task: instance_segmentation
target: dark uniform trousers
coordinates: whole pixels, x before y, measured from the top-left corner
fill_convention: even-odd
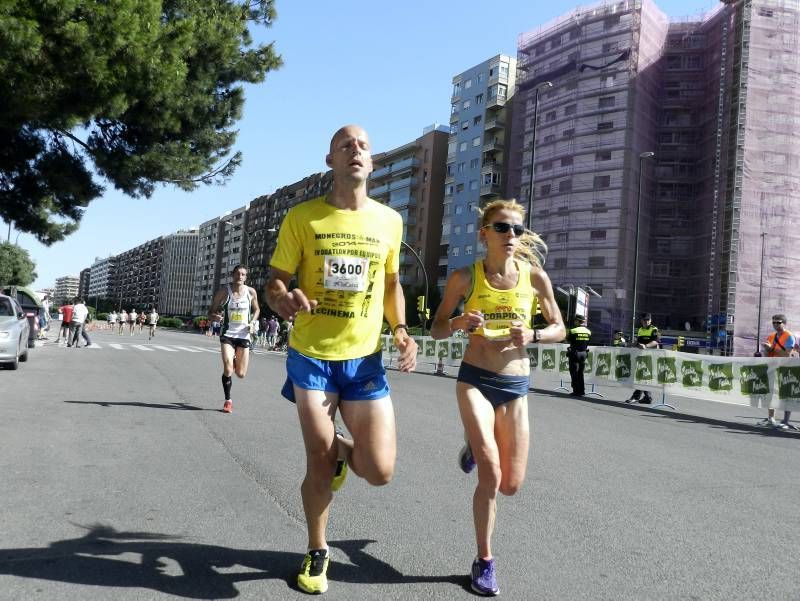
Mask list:
[[[581,396],[585,394],[584,375],[584,369],[588,351],[588,347],[591,336],[591,331],[584,326],[580,325],[569,330],[567,338],[570,344],[568,351],[568,358],[572,389],[572,395]]]

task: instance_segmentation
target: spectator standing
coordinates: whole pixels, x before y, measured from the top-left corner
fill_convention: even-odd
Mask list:
[[[274,350],[276,346],[277,342],[277,336],[279,325],[277,319],[273,314],[270,318],[267,324],[267,345],[270,350]]]
[[[62,314],[62,320],[58,336],[57,337],[56,343],[60,342],[62,334],[66,345],[70,342],[71,324],[73,313],[73,304],[69,303],[64,305],[59,309]]]
[[[586,325],[586,318],[580,315],[575,317],[575,326],[568,331],[567,340],[569,343],[568,354],[572,391],[571,395],[580,397],[585,394],[584,375],[584,369],[586,360],[588,353],[588,347],[591,336],[591,332]]]
[[[659,346],[660,335],[657,327],[652,324],[652,317],[650,313],[643,313],[640,318],[640,326],[637,331],[637,335],[635,348],[644,349],[657,349]],[[652,404],[652,397],[648,391],[636,389],[633,393],[632,397],[626,400],[626,403],[637,402],[644,404]]]
[[[75,297],[74,302],[70,328],[70,336],[67,342],[67,346],[78,348],[79,340],[84,330],[86,320],[89,314],[88,309],[80,297]],[[87,346],[91,343],[90,341],[83,346]]]
[[[795,347],[798,345],[798,339],[786,328],[787,322],[787,317],[783,314],[776,314],[772,316],[772,324],[775,331],[767,336],[766,341],[761,344],[762,349],[762,353],[769,357],[786,357],[793,356]],[[768,410],[768,417],[757,424],[761,426],[768,426],[785,430],[798,428],[790,424],[791,411],[785,410],[783,420],[777,423],[774,417],[775,409],[770,407]]]
[[[612,346],[619,347],[623,347],[627,345],[627,341],[624,337],[622,330],[616,330],[613,335],[612,342],[611,341]]]

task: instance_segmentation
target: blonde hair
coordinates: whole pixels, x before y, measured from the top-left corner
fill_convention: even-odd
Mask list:
[[[520,243],[515,250],[515,257],[526,261],[535,267],[542,268],[545,262],[548,250],[546,244],[539,235],[527,228],[520,238]],[[517,203],[515,199],[507,200],[498,199],[491,202],[478,210],[480,217],[480,227],[482,228],[491,224],[491,217],[500,210],[508,210],[518,213],[524,220],[525,210],[521,204]]]

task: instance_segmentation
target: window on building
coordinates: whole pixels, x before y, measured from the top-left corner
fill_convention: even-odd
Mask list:
[[[485,79],[485,73],[481,72],[482,73],[478,73],[476,78],[477,82],[478,83],[482,83]]]
[[[451,115],[453,115],[458,113],[458,105],[455,103],[451,105]]]
[[[550,111],[546,113],[545,118],[545,122],[552,122],[556,120],[556,111]]]
[[[608,53],[618,51],[619,47],[619,41],[613,41],[611,42],[607,42],[602,44],[602,53]]]
[[[605,266],[605,256],[594,256],[588,258],[588,265],[590,268],[601,267]]]
[[[607,232],[604,230],[592,230],[590,233],[590,239],[593,240],[605,240]]]
[[[475,224],[471,223],[470,223],[466,225],[466,233],[473,233],[475,228]]]
[[[458,124],[457,122],[455,123],[451,123],[450,126],[450,132],[448,132],[452,135],[456,135],[458,132]]]
[[[609,108],[615,105],[615,96],[607,96],[605,97],[600,97],[598,100],[598,108]]]
[[[456,148],[456,143],[457,142],[453,141],[452,142],[448,142],[448,155],[451,155],[455,154]]]
[[[600,175],[594,177],[594,189],[602,189],[610,187],[610,175]]]
[[[467,130],[469,127],[469,121],[467,120],[461,122],[461,130]]]
[[[560,159],[561,168],[562,167],[569,166],[573,165],[573,157],[571,156],[565,156]]]
[[[572,104],[567,106],[564,108],[564,116],[568,116],[576,114],[577,110],[577,106],[576,104]]]
[[[595,156],[595,160],[598,161],[604,161],[611,160],[612,156],[612,155],[611,151],[598,151]]]
[[[477,169],[480,165],[480,159],[478,158],[472,158],[470,162],[470,169]]]
[[[620,24],[621,20],[621,16],[619,15],[608,16],[604,21],[604,28],[607,30],[612,28]]]
[[[501,63],[499,66],[499,77],[508,77],[509,69],[509,65],[505,63]]]
[[[479,186],[478,185],[478,180],[470,180],[469,185],[469,189],[475,191],[473,190],[478,190]]]
[[[475,147],[477,147],[481,145],[481,138],[482,137],[478,136],[472,139],[472,146]]]
[[[605,76],[601,77],[601,87],[608,88],[608,87],[612,87],[614,85],[615,77],[614,75],[607,75],[609,76]]]
[[[465,110],[469,109],[471,106],[471,101],[469,100],[465,100],[462,105],[462,109]]]
[[[562,134],[562,138],[570,138],[574,137],[575,133],[575,129],[574,128],[571,128],[563,130]]]
[[[448,196],[452,196],[454,192],[454,186],[453,184],[449,184],[445,186],[445,195]]]
[[[459,162],[457,166],[457,173],[463,173],[465,168],[465,162]]]
[[[608,130],[613,129],[614,125],[613,121],[608,121],[604,122],[599,122],[597,126],[597,131]]]
[[[473,83],[471,79],[469,79],[464,82],[464,89],[469,89],[472,87],[472,83]]]
[[[568,242],[569,234],[566,232],[560,232],[556,234],[556,242],[559,243],[564,243]]]
[[[483,103],[484,99],[484,95],[485,94],[481,93],[477,95],[476,95],[475,99],[476,105],[484,104]]]
[[[549,134],[543,137],[543,143],[550,143],[554,141],[555,141],[555,135],[553,134]]]
[[[541,184],[540,189],[539,196],[542,197],[548,196],[551,192],[551,184]]]
[[[456,186],[456,193],[460,193],[463,192],[464,188],[464,184],[462,183],[458,183]],[[456,211],[457,213],[459,212],[457,211]]]
[[[461,225],[453,225],[452,228],[452,234],[455,235],[460,235],[461,233]]]
[[[455,96],[459,96],[461,92],[461,84],[462,83],[458,82],[453,85],[453,92],[452,94],[455,98]]]
[[[540,171],[544,171],[551,170],[552,168],[552,161],[550,160],[546,160],[548,161],[543,161],[540,165]]]
[[[452,247],[451,251],[451,255],[455,257],[459,256],[460,254],[460,248],[458,247]]]
[[[565,269],[567,264],[567,261],[565,257],[556,257],[558,258],[554,258],[553,264],[555,269]]]
[[[472,255],[473,253],[473,245],[466,245],[465,248],[465,255]]]
[[[461,142],[459,145],[459,151],[462,152],[466,151],[467,147],[467,142]]]
[[[478,115],[473,118],[473,126],[476,126],[480,124],[482,120],[482,116],[480,115]]]
[[[559,182],[559,192],[562,193],[570,192],[572,189],[572,181],[571,179],[567,179]]]
[[[594,202],[592,205],[592,209],[593,213],[605,213],[607,212],[606,203],[604,202]]]

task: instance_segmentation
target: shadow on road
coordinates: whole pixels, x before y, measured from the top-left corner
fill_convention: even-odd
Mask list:
[[[125,406],[155,409],[186,410],[189,411],[215,411],[217,410],[199,407],[185,403],[178,402],[174,403],[165,403],[123,402],[93,401],[77,401],[69,400],[63,402],[73,404],[96,405],[104,407]]]
[[[287,587],[294,588],[297,571],[303,559],[301,554],[288,552],[234,549],[212,545],[181,542],[182,537],[152,532],[120,532],[109,526],[98,524],[88,527],[85,536],[53,542],[48,547],[34,548],[0,549],[0,574],[92,586],[146,588],[177,596],[201,599],[231,599],[240,595],[234,583],[242,581],[274,579],[286,582]],[[405,576],[389,565],[371,556],[363,550],[371,541],[365,540],[331,542],[348,556],[354,565],[332,562],[329,572],[330,579],[338,582],[404,584],[420,582],[450,582],[468,587],[467,577],[462,575],[421,577]]]

